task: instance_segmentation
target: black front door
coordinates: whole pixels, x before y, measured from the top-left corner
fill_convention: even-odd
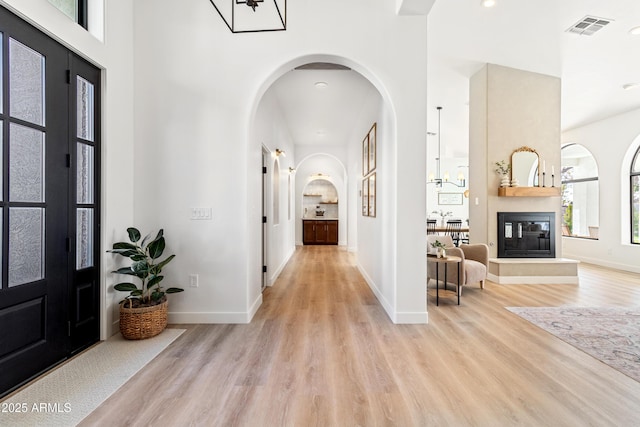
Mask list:
[[[89,342],[84,338],[75,342],[72,332],[73,291],[75,286],[76,236],[77,209],[85,206],[76,202],[77,182],[73,161],[78,155],[74,144],[77,124],[72,80],[74,67],[78,60],[65,48],[4,9],[0,8],[1,93],[0,118],[2,169],[0,203],[1,278],[0,299],[0,396],[62,360],[79,347]],[[97,293],[94,288],[95,298],[92,316],[97,317]],[[92,332],[93,341],[98,339],[97,319]],[[96,201],[92,199],[90,207],[95,210]],[[97,266],[91,265],[92,272],[97,272]],[[93,227],[91,237],[98,237]]]

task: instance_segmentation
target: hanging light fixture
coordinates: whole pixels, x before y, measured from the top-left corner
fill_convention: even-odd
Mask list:
[[[436,159],[436,175],[430,172],[428,176],[428,184],[435,184],[438,189],[442,188],[443,184],[450,184],[459,187],[465,187],[466,183],[463,171],[458,172],[457,183],[450,180],[450,176],[448,171],[445,171],[443,176],[440,175],[441,167],[440,169],[441,151],[441,116],[442,106],[437,107],[438,113],[438,130],[437,134],[438,138],[438,150]],[[435,135],[432,133],[427,133],[430,135]]]
[[[267,32],[272,31],[285,31],[287,24],[287,0],[209,0],[212,4],[229,29],[233,33]]]

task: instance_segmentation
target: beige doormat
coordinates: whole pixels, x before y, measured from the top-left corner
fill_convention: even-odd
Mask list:
[[[507,307],[507,309],[557,337],[634,379],[640,382],[640,307],[601,307],[566,307]]]
[[[67,427],[76,425],[184,332],[184,329],[165,329],[162,333],[153,338],[137,341],[128,341],[118,334],[70,360],[37,380],[23,389],[0,402],[0,426],[44,426],[48,427],[59,426]]]

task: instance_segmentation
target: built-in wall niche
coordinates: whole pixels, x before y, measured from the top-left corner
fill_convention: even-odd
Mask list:
[[[337,190],[333,184],[328,180],[324,178],[318,178],[310,181],[303,190],[303,201],[302,205],[303,218],[321,218],[338,219],[338,195]]]

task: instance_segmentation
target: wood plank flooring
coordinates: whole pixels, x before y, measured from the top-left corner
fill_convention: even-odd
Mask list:
[[[440,307],[435,307],[435,289],[428,289],[429,325],[393,325],[353,264],[353,256],[335,246],[300,246],[276,283],[265,291],[263,306],[249,325],[178,325],[189,330],[83,421],[82,426],[543,426],[640,426],[640,384],[628,377],[506,310],[505,306],[640,306],[640,275],[581,264],[579,285],[498,285],[488,281],[485,289],[465,287],[459,307],[453,292],[440,296]]]

